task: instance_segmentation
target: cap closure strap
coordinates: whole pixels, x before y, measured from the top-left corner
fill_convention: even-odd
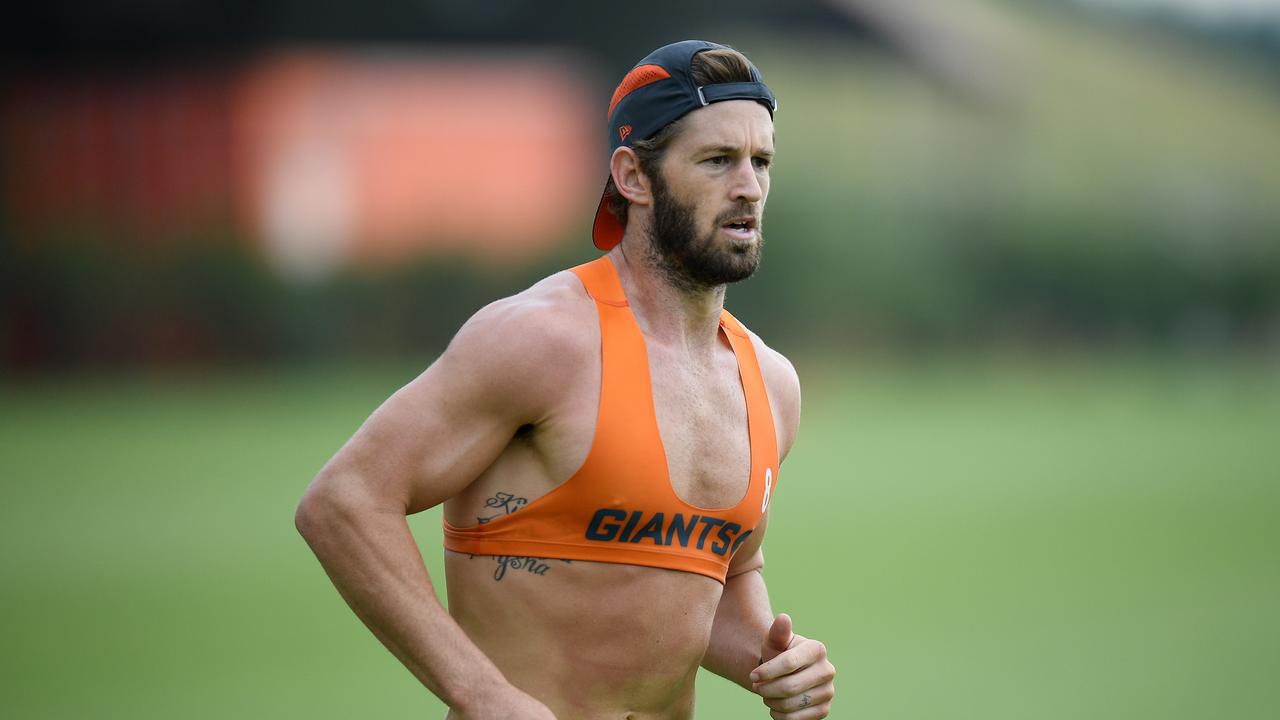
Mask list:
[[[734,83],[723,83],[697,87],[700,102],[705,106],[713,102],[736,99],[743,99],[761,101],[766,102],[775,112],[778,105],[775,97],[765,84],[761,82],[738,82]]]

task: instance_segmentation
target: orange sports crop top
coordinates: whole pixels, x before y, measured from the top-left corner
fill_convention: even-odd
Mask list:
[[[451,551],[476,555],[521,556],[629,564],[697,573],[724,583],[731,557],[756,527],[767,508],[778,477],[779,463],[774,424],[754,347],[744,327],[725,310],[719,321],[736,357],[747,407],[751,462],[747,494],[734,506],[721,509],[700,508],[681,500],[670,484],[667,462],[656,419],[645,343],[610,258],[604,256],[572,269],[596,303],[601,331],[602,374],[597,422],[591,448],[582,467],[564,483],[512,513],[469,527],[455,527],[444,521],[444,546]]]

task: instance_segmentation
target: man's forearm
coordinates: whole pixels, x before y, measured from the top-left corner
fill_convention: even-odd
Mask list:
[[[497,668],[467,636],[439,602],[403,513],[359,506],[351,502],[339,502],[309,495],[299,506],[296,518],[297,527],[350,607],[383,644],[432,692],[453,708],[462,708],[481,700],[471,695],[472,689],[498,687],[506,682]]]
[[[761,644],[773,619],[766,586],[759,570],[752,570],[727,579],[715,616],[709,644],[702,662],[703,667],[746,688],[751,689],[749,674],[759,665]]]

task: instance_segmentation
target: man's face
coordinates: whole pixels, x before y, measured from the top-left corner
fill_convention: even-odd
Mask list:
[[[763,240],[762,214],[769,187],[769,168],[773,155],[773,122],[767,110],[755,101],[727,101],[707,106],[686,116],[683,127],[667,148],[657,172],[652,176],[653,216],[649,229],[651,253],[673,283],[685,289],[701,289],[739,281],[751,275],[758,267]]]

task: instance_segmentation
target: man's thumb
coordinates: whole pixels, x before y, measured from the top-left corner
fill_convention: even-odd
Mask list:
[[[768,631],[762,647],[762,659],[766,661],[780,654],[787,649],[792,640],[792,621],[788,614],[782,613],[777,616]]]

